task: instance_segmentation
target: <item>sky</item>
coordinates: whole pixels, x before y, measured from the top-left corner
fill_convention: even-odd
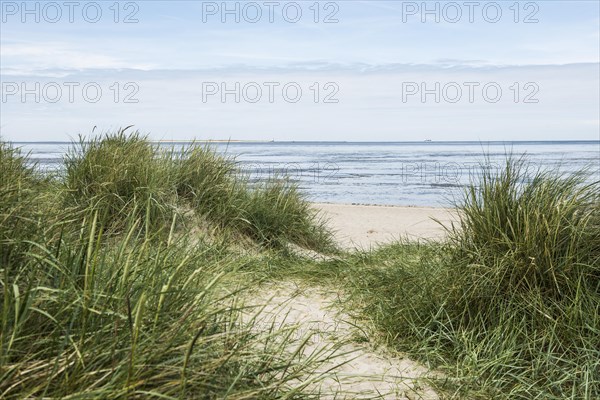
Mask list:
[[[418,140],[600,140],[600,10],[598,1],[313,1],[183,1],[98,1],[94,2],[0,1],[0,136],[13,141],[64,140],[132,125],[156,139],[311,140],[385,141]]]

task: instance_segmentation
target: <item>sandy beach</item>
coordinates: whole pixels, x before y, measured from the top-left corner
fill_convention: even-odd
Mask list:
[[[443,238],[445,234],[443,227],[436,220],[449,226],[452,221],[456,221],[456,211],[448,208],[362,205],[315,203],[315,207],[322,212],[324,217],[328,219],[329,226],[334,230],[337,241],[342,247],[367,249],[378,244],[387,243],[401,238],[435,240]]]

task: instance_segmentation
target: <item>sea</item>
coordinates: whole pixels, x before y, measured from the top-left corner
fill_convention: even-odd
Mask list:
[[[466,187],[477,179],[485,169],[501,170],[509,153],[514,157],[525,156],[532,172],[539,168],[571,173],[587,169],[589,183],[600,180],[600,141],[530,141],[508,142],[433,142],[246,142],[210,143],[217,151],[234,159],[242,173],[247,174],[253,183],[286,177],[295,183],[310,201],[330,203],[394,205],[411,206],[451,206],[459,202]],[[64,156],[75,148],[69,142],[13,142],[14,146],[19,147],[44,171],[60,173]],[[156,142],[160,146],[166,148],[180,148],[191,144],[186,142]]]

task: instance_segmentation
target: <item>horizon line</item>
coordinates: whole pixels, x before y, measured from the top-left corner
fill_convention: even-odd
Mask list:
[[[369,141],[353,140],[281,140],[243,139],[175,139],[171,140],[161,139],[156,140],[148,139],[153,143],[252,143],[260,144],[275,143],[415,143],[420,144],[443,143],[492,143],[496,142],[501,143],[528,143],[535,142],[542,143],[546,142],[550,143],[563,142],[596,142],[600,143],[600,138],[598,139],[568,139],[538,140],[534,139],[516,140],[426,140],[367,140]],[[32,140],[26,141],[20,140],[16,141],[12,140],[5,140],[9,143],[22,143],[26,144],[31,143],[49,143],[64,144],[77,143],[77,141],[53,140]]]

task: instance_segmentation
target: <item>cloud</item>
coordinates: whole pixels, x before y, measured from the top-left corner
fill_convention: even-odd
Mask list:
[[[356,140],[368,136],[375,140],[392,140],[400,133],[407,138],[498,139],[513,138],[597,138],[599,98],[598,5],[589,3],[540,2],[540,24],[513,23],[509,2],[502,5],[508,10],[502,23],[451,24],[421,23],[420,17],[403,24],[398,2],[339,2],[338,24],[313,23],[312,3],[305,3],[305,19],[296,24],[284,23],[223,23],[216,17],[206,24],[201,23],[200,3],[140,2],[139,24],[114,24],[110,17],[101,24],[7,24],[2,26],[0,78],[3,82],[47,83],[69,81],[81,84],[96,83],[103,88],[103,99],[96,103],[82,101],[36,104],[13,96],[11,101],[2,104],[2,134],[50,139],[67,133],[85,132],[90,125],[111,126],[135,123],[142,129],[179,138],[212,135],[220,137],[249,138]],[[201,102],[203,82],[244,83],[297,82],[305,92],[300,103]],[[500,103],[402,102],[403,83],[446,84],[456,82],[463,88],[469,82],[499,81],[505,93]],[[316,103],[312,98],[329,94],[324,85],[333,82],[339,86],[339,104]],[[525,105],[521,101],[528,93],[525,84],[538,83],[540,103]],[[120,101],[129,93],[124,84],[137,84],[139,102],[130,104]],[[516,89],[519,101],[510,100]]]
[[[133,124],[157,138],[189,139],[193,137],[212,138],[298,140],[364,140],[367,135],[370,140],[421,140],[423,136],[436,140],[537,140],[569,138],[597,140],[600,81],[598,77],[598,64],[486,67],[459,66],[448,68],[438,65],[370,65],[366,64],[332,65],[325,63],[292,65],[287,68],[251,68],[244,66],[190,70],[99,70],[72,71],[63,79],[27,79],[31,81],[49,82],[78,81],[74,101],[69,103],[64,95],[58,103],[23,101],[17,94],[3,104],[2,134],[14,140],[50,140],[89,131],[94,125],[104,128]],[[86,82],[93,82],[102,88],[103,96],[97,103],[83,99],[82,88]],[[285,95],[282,88],[289,83],[299,86],[303,92],[298,102],[289,101],[295,90]],[[494,89],[484,93],[484,86],[489,82],[503,90],[498,102],[489,100],[495,96]],[[469,101],[469,87],[465,82],[475,82],[473,103]],[[274,82],[274,101],[269,101],[268,82]],[[462,99],[453,103],[455,87],[461,89]],[[257,86],[263,95],[257,102],[253,102]],[[132,95],[137,103],[124,102],[125,96]],[[211,84],[212,95],[206,96],[207,83]],[[325,102],[326,96],[330,96],[339,102]],[[135,83],[136,87],[124,87],[127,82]],[[436,102],[436,86],[440,100]],[[223,88],[230,93],[223,96]]]
[[[49,69],[64,69],[68,68],[77,70],[94,69],[110,69],[125,68],[146,69],[150,68],[151,64],[133,63],[128,60],[108,54],[103,54],[96,49],[83,49],[71,43],[47,41],[48,42],[39,41],[35,42],[14,42],[2,43],[0,54],[3,60],[2,68],[9,68],[13,70],[30,71]]]

